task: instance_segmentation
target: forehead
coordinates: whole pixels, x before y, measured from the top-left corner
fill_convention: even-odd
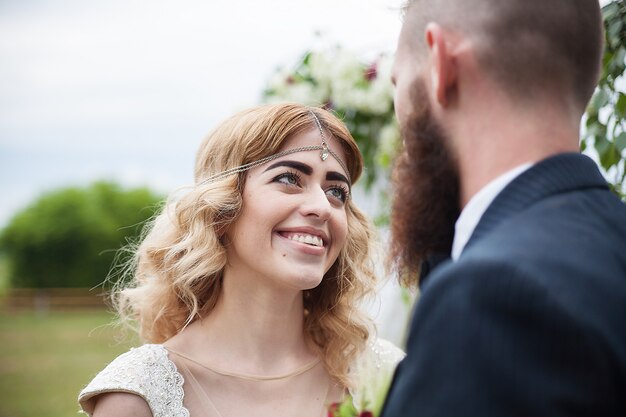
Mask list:
[[[403,25],[397,44],[392,71],[392,80],[397,83],[399,78],[410,80],[418,75],[423,67],[426,58],[427,58],[425,49],[420,46],[423,41],[424,34],[417,34],[411,25],[406,22]]]
[[[421,30],[413,23],[405,20],[402,25],[396,48],[396,55],[419,55],[425,44],[425,35],[423,27]]]
[[[324,162],[320,156],[321,150],[317,149],[316,150],[297,152],[276,159],[279,160],[285,159],[296,160],[305,159],[315,164],[311,167],[315,169],[333,170],[346,174],[338,161],[337,162],[333,156],[329,156]],[[283,142],[277,152],[308,146],[318,146],[322,144],[322,139],[319,129],[313,128],[293,135]],[[339,141],[327,131],[324,131],[324,138],[329,148],[347,165],[348,161],[343,147]]]

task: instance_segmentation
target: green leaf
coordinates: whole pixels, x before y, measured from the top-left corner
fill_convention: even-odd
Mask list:
[[[590,114],[589,111],[589,107],[587,110],[587,115],[585,123],[585,126],[588,128],[593,125],[597,123],[598,123],[597,112],[593,114]]]
[[[352,417],[357,416],[358,412],[354,406],[352,401],[350,397],[349,396],[350,400],[349,401],[345,401],[341,404],[340,405],[338,410],[339,412],[339,416],[342,417]]]
[[[616,102],[615,108],[617,115],[621,118],[626,118],[626,94],[620,92],[618,96],[618,98]]]
[[[615,145],[621,154],[626,148],[626,132],[621,132],[617,137],[615,140]]]
[[[602,79],[600,80],[600,84],[601,86],[603,82],[606,75],[607,68],[611,61],[612,61],[614,54],[610,49],[606,48],[605,47],[605,52],[602,59]]]
[[[619,19],[617,19],[610,22],[609,25],[607,32],[607,37],[608,35],[610,39],[618,37],[621,31],[623,26],[623,22]]]
[[[603,107],[608,103],[610,97],[608,93],[603,89],[598,89],[593,96],[590,104],[592,111],[596,114]]]
[[[599,90],[596,90],[596,92],[592,98],[589,102],[587,106],[586,112],[587,116],[586,126],[590,126],[589,125],[597,122],[597,118],[599,109],[595,107],[593,99]]]
[[[615,16],[619,14],[619,7],[617,3],[615,2],[611,2],[602,8],[603,19],[606,21],[611,19]]]
[[[606,153],[611,144],[604,136],[596,136],[595,139],[594,143],[594,147],[598,153],[600,157]]]
[[[312,52],[311,51],[307,51],[304,55],[301,61],[301,64],[305,66],[306,66],[309,64],[312,54]]]
[[[613,58],[608,66],[608,72],[613,75],[614,79],[620,76],[624,72],[626,55],[626,49],[624,46],[620,46],[617,50]]]
[[[613,143],[602,137],[596,137],[595,146],[596,149],[600,158],[601,165],[608,171],[612,166],[616,165],[619,161],[621,156]]]
[[[588,136],[599,137],[604,139],[607,135],[607,126],[602,123],[596,120],[596,122],[588,126],[586,131],[586,135]]]

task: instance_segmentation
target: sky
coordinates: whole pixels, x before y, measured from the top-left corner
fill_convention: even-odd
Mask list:
[[[340,45],[367,59],[383,52],[394,52],[401,23],[400,10],[401,0],[322,0],[310,1],[288,0],[218,0],[106,0],[28,0],[14,1],[0,0],[0,213],[0,227],[4,226],[16,212],[34,200],[40,193],[61,187],[87,184],[98,179],[115,180],[129,187],[145,185],[164,193],[191,182],[195,152],[200,142],[217,123],[239,110],[259,103],[263,89],[277,67],[292,67],[305,51]]]

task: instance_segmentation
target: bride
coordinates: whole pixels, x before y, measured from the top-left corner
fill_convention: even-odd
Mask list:
[[[329,405],[351,395],[357,407],[373,406],[365,397],[386,385],[403,353],[391,344],[373,337],[368,321],[358,308],[360,299],[372,291],[375,282],[370,259],[371,227],[351,200],[351,188],[362,172],[362,157],[353,138],[342,122],[326,110],[290,104],[260,106],[240,113],[225,121],[206,138],[196,155],[195,183],[184,195],[170,199],[137,249],[131,284],[117,293],[116,306],[121,315],[137,322],[141,338],[149,343],[119,356],[90,382],[78,397],[83,410],[94,416],[192,416],[197,417],[272,416],[325,417]]]

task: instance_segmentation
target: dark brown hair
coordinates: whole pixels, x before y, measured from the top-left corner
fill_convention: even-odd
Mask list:
[[[449,254],[452,247],[455,223],[460,213],[459,198],[459,179],[453,154],[448,150],[446,135],[442,127],[432,115],[425,86],[423,80],[418,80],[411,87],[410,93],[411,101],[417,105],[409,118],[409,122],[402,126],[402,134],[405,144],[404,150],[395,163],[393,174],[394,192],[391,227],[392,239],[390,254],[391,267],[398,273],[402,283],[410,287],[418,283],[422,262],[432,255]]]

